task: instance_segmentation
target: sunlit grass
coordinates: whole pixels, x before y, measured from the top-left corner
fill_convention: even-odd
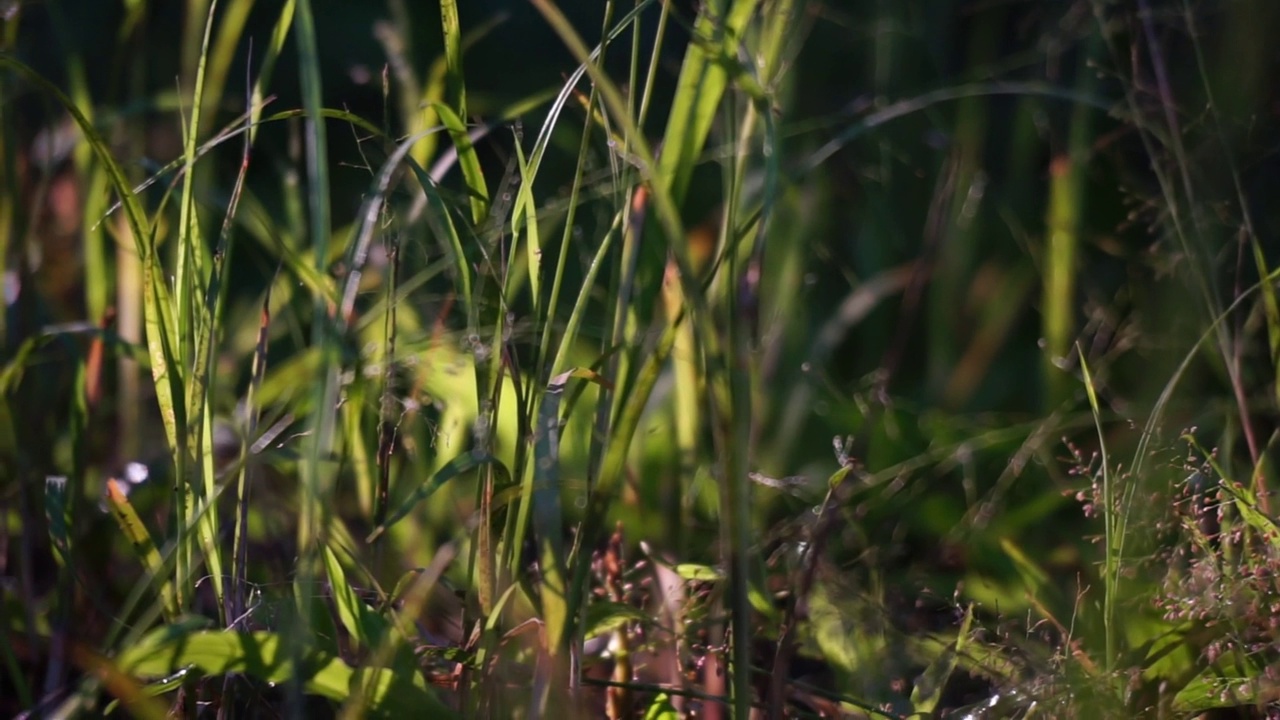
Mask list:
[[[922,716],[951,711],[991,717],[1179,716],[1275,703],[1271,503],[1280,328],[1273,254],[1256,189],[1271,159],[1220,103],[1223,63],[1203,39],[1253,38],[1229,8],[1221,27],[1188,3],[1082,4],[1060,12],[1017,3],[976,9],[953,28],[898,7],[725,0],[700,4],[606,2],[591,11],[535,0],[519,22],[542,33],[546,58],[499,58],[510,21],[449,0],[428,11],[395,1],[366,33],[386,68],[336,64],[335,22],[378,15],[290,0],[279,7],[190,1],[164,93],[148,90],[144,60],[105,85],[73,45],[61,66],[43,65],[10,31],[40,7],[17,4],[4,22],[0,90],[75,126],[65,173],[78,179],[75,268],[41,254],[62,178],[36,167],[30,118],[1,109],[5,188],[0,201],[6,281],[21,287],[0,327],[0,460],[6,531],[0,697],[53,715],[176,714],[523,717],[565,712],[586,717]],[[132,3],[108,46],[143,59],[148,9]],[[514,62],[553,68],[536,87],[493,86],[493,68],[515,74]],[[50,2],[49,21],[66,34],[80,11]],[[162,128],[173,134],[167,157],[138,159]],[[81,278],[69,299],[51,290],[55,271]],[[144,459],[152,479],[135,485],[122,468]],[[1035,24],[1035,43],[999,38]]]

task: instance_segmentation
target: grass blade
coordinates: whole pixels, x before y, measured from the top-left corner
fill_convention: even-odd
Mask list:
[[[155,578],[164,578],[164,564],[150,533],[131,504],[119,480],[108,480],[105,501],[113,517],[144,567]],[[160,590],[166,621],[173,622],[178,617],[179,607],[174,587],[170,581],[164,581]]]

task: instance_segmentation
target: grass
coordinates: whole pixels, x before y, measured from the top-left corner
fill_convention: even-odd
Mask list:
[[[117,17],[55,1],[12,5],[0,31],[1,220],[7,308],[0,326],[1,709],[50,716],[529,717],[565,712],[586,717],[1265,717],[1277,707],[1275,455],[1280,318],[1267,183],[1275,165],[1265,44],[1274,14],[1255,2],[1015,3],[968,7],[743,0],[569,4],[538,0],[498,15],[448,0],[435,7],[338,8],[297,0],[262,8],[246,0],[126,6]]]

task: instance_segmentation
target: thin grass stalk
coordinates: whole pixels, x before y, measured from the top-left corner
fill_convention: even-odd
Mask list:
[[[171,341],[174,334],[170,300],[161,276],[154,249],[154,240],[136,195],[132,192],[121,168],[114,160],[97,130],[71,99],[28,66],[11,57],[0,55],[0,68],[8,68],[57,101],[71,116],[89,143],[99,161],[107,170],[113,188],[120,197],[124,214],[137,245],[136,250],[144,268],[143,289],[147,346],[160,413],[167,440],[171,448],[177,447],[180,430],[185,428],[181,389],[175,372],[169,372],[176,364]]]
[[[576,338],[576,328],[566,327],[562,334],[555,356],[551,356],[550,347],[563,281],[575,225],[586,164],[590,152],[591,130],[594,124],[590,119],[591,109],[596,106],[597,97],[594,87],[588,97],[588,119],[584,121],[576,164],[569,194],[569,200],[554,275],[541,318],[543,330],[539,344],[538,361],[535,378],[554,376],[565,369],[568,355]],[[573,310],[578,311],[583,296],[589,295],[591,285],[584,281]],[[528,177],[522,182],[525,187],[531,186],[534,177]],[[593,263],[592,270],[597,266]]]
[[[207,31],[208,23],[217,4],[217,0],[186,0],[186,4],[182,32],[182,52],[180,58],[182,83],[189,85],[194,84],[196,75],[201,72],[198,68],[206,59],[207,47],[201,42],[202,28]]]
[[[635,186],[629,201],[623,205],[589,269],[587,281],[571,316],[565,340],[573,334],[585,308],[587,294],[617,232],[621,231],[623,240],[618,263],[611,264],[612,274],[609,284],[608,303],[613,309],[603,333],[604,375],[613,387],[599,392],[590,445],[588,463],[592,476],[589,488],[589,504],[570,553],[570,566],[576,568],[568,589],[570,607],[577,609],[583,606],[590,555],[604,523],[604,516],[610,504],[613,488],[604,465],[606,439],[613,437],[631,387],[628,383],[629,368],[637,356],[639,347],[624,340],[634,336],[636,326],[631,301],[639,259],[641,233],[646,215],[648,190],[643,186]],[[581,617],[575,613],[571,634],[576,643],[582,636]],[[567,341],[562,343],[553,367],[564,364],[568,348]],[[580,667],[572,667],[572,682],[579,682]],[[598,99],[598,86],[593,82],[591,99]],[[589,103],[587,123],[591,122],[593,104]],[[660,352],[664,358],[671,351],[669,346]],[[589,60],[581,65],[583,71],[587,70]]]
[[[1183,17],[1190,35],[1200,81],[1207,100],[1207,112],[1212,121],[1212,127],[1230,174],[1241,218],[1243,239],[1249,243],[1258,277],[1267,277],[1270,273],[1261,240],[1253,224],[1252,214],[1234,155],[1227,143],[1226,134],[1218,108],[1201,44],[1198,40],[1200,33],[1190,4],[1183,0]],[[1280,402],[1280,298],[1274,285],[1266,284],[1261,286],[1261,298],[1266,325],[1273,376],[1272,384],[1276,399]],[[1233,387],[1236,394],[1241,421],[1250,449],[1252,462],[1256,467],[1262,459],[1248,413],[1248,402],[1243,396],[1240,382],[1234,382]],[[1261,499],[1269,497],[1265,473],[1254,473],[1254,490]]]
[[[533,378],[542,378],[547,372],[548,360],[552,378],[560,373],[576,336],[576,324],[562,332],[556,355],[552,357],[550,351],[551,337],[555,329],[554,317],[557,310],[564,272],[567,263],[586,158],[589,150],[590,131],[592,123],[589,116],[583,127],[577,164],[570,191],[570,202],[560,245],[556,268],[549,294],[542,313],[537,316],[543,328]],[[519,542],[528,523],[528,518],[532,508],[530,485],[528,494],[523,492],[516,519],[509,535],[504,535],[503,544],[508,550],[507,562],[512,573],[517,572],[520,564]],[[539,396],[531,394],[529,402],[522,411],[526,414],[535,413],[534,404]],[[587,295],[590,286],[585,281],[575,309],[579,307],[583,296]],[[526,188],[532,185],[533,178],[526,175],[522,182]],[[528,173],[531,168],[525,163],[522,173]]]
[[[725,87],[726,69],[708,63],[703,46],[695,44],[689,48],[669,123],[663,153],[655,165],[649,164],[653,157],[643,136],[627,113],[624,101],[613,84],[596,65],[588,63],[588,71],[601,90],[605,105],[624,130],[629,152],[641,157],[641,169],[651,182],[650,195],[675,260],[694,324],[699,328],[700,351],[711,362],[725,362],[716,349],[716,331],[706,310],[706,303],[692,268],[673,197],[682,197],[696,159],[710,127],[710,118]],[[637,379],[636,390],[645,389],[641,396],[632,394],[622,412],[605,459],[596,494],[584,523],[584,542],[594,544],[601,531],[609,497],[618,480],[641,409],[659,369],[653,362],[666,359],[676,339],[677,321],[669,325],[657,349]],[[728,13],[703,13],[694,32],[706,37],[724,38],[723,31],[736,40],[755,6],[752,2],[736,2]],[[579,60],[589,63],[589,54],[571,26],[555,6],[545,0],[534,0],[536,6]],[[743,715],[750,708],[748,662],[739,661],[735,668],[736,703]],[[722,417],[732,417],[731,392],[724,386],[725,378],[719,372],[709,375],[713,396],[719,400]],[[749,617],[735,612],[735,628],[746,628]],[[726,30],[719,28],[713,18],[726,18]],[[731,459],[726,472],[736,471],[738,464]],[[738,642],[749,633],[744,630],[734,640]],[[573,592],[580,592],[581,586],[576,583]]]
[[[298,0],[296,21],[303,105],[306,115],[304,134],[308,202],[307,227],[311,240],[313,271],[320,277],[327,275],[330,250],[329,184],[327,154],[327,135],[322,113],[322,93],[319,52],[310,0]],[[336,405],[338,364],[337,339],[331,334],[334,311],[324,297],[315,297],[311,344],[321,355],[321,379],[316,392],[315,415],[312,420],[312,435],[304,463],[299,534],[299,554],[304,558],[311,556],[325,524],[326,511],[324,501],[330,473],[325,467],[334,436],[334,418],[331,411]]]
[[[320,378],[313,392],[313,417],[309,420],[310,433],[301,464],[296,583],[297,631],[289,636],[290,656],[295,667],[301,670],[313,631],[308,596],[315,584],[318,553],[328,517],[334,470],[330,464],[334,443],[340,357],[337,338],[333,334],[335,308],[322,294],[313,292],[314,304],[310,343],[320,357]],[[303,110],[307,111],[303,135],[307,176],[308,208],[307,229],[311,237],[312,266],[319,278],[327,275],[330,247],[329,182],[326,126],[322,114],[322,89],[319,49],[311,0],[298,0],[296,24]],[[289,717],[303,717],[303,690],[300,682],[289,683],[288,701]]]
[[[262,109],[265,104],[266,97],[264,92],[269,83],[281,51],[291,29],[296,8],[297,0],[286,0],[282,6],[261,64],[256,80],[254,81],[249,106],[246,110],[249,114],[246,124],[251,143],[256,140]]]
[[[225,96],[226,86],[229,70],[243,37],[246,24],[255,4],[255,0],[228,0],[220,16],[217,35],[208,51],[208,67],[206,71],[205,97],[209,99],[210,110],[216,110],[218,101]]]
[[[394,395],[395,367],[394,359],[397,336],[397,323],[396,312],[398,304],[394,299],[399,277],[401,261],[399,239],[391,239],[388,258],[389,278],[387,285],[387,302],[384,319],[384,340],[382,389],[381,393],[377,447],[378,478],[373,507],[373,518],[376,527],[385,522],[389,501],[389,490],[392,458],[397,430],[395,418],[395,407],[397,400]]]
[[[245,434],[239,450],[241,466],[238,478],[231,563],[231,592],[229,601],[225,605],[224,624],[233,628],[244,612],[246,605],[244,595],[246,565],[244,532],[247,522],[247,496],[248,470],[244,464],[247,458],[249,444],[255,440],[258,414],[252,405],[256,393],[255,382],[261,384],[256,374],[260,363],[255,355],[245,413],[244,430]],[[207,376],[211,374],[208,358],[213,354],[217,328],[221,325],[221,309],[225,297],[222,279],[222,269],[231,248],[230,235],[249,166],[252,137],[246,132],[242,141],[241,164],[223,222],[214,256],[205,302],[210,309],[202,345],[206,356],[204,366],[196,369]],[[210,493],[206,503],[214,508],[213,490],[215,482],[212,465],[212,439],[207,437],[205,450],[207,455],[206,482]],[[265,327],[259,329],[259,351],[265,340]],[[269,316],[269,307],[264,307],[264,323]],[[251,90],[246,85],[246,95]]]
[[[1118,629],[1116,625],[1116,612],[1118,605],[1118,588],[1123,559],[1123,544],[1121,535],[1124,530],[1122,518],[1118,516],[1119,509],[1115,505],[1114,479],[1110,467],[1110,457],[1107,450],[1106,437],[1098,396],[1083,349],[1078,346],[1077,351],[1080,361],[1084,384],[1098,434],[1102,479],[1102,497],[1104,529],[1104,550],[1103,581],[1104,669],[1108,674],[1112,673],[1118,660]]]
[[[722,357],[707,356],[707,386],[713,397],[712,410],[718,431],[715,435],[721,460],[721,517],[728,520],[724,535],[728,551],[731,646],[731,693],[735,717],[748,717],[752,708],[751,657],[751,608],[749,600],[751,539],[751,488],[748,478],[748,449],[751,435],[750,350],[746,326],[739,312],[738,253],[731,248],[737,239],[729,237],[740,199],[742,181],[746,173],[747,148],[754,119],[750,105],[740,127],[736,121],[734,104],[733,100],[724,107],[725,126],[738,135],[739,149],[734,167],[726,179],[728,190],[720,243],[727,257],[723,302],[728,318],[722,347],[728,352]]]
[[[1173,179],[1156,161],[1151,164],[1167,213],[1169,230],[1191,262],[1187,263],[1203,302],[1203,308],[1213,320],[1210,325],[1219,355],[1226,364],[1234,386],[1239,384],[1231,359],[1231,345],[1226,326],[1222,322],[1215,282],[1203,268],[1212,266],[1204,258],[1203,249],[1191,238],[1183,218],[1183,200],[1194,206],[1194,194],[1182,144],[1181,131],[1163,60],[1158,49],[1148,4],[1140,0],[1139,13],[1143,27],[1142,34],[1148,43],[1148,52],[1156,77],[1165,123],[1163,140],[1170,146],[1179,169],[1179,179]],[[1155,404],[1136,449],[1130,472],[1133,477],[1141,479],[1147,458],[1146,449],[1183,368],[1178,369]],[[1130,483],[1125,489],[1118,511],[1108,507],[1106,512],[1119,514],[1113,539],[1117,546],[1114,550],[1115,575],[1120,576],[1124,564],[1129,514],[1139,483]],[[1137,91],[1130,89],[1125,95],[1133,125],[1148,156],[1154,159],[1160,157],[1156,130],[1147,123]],[[1120,67],[1127,55],[1118,46],[1103,3],[1094,0],[1092,7],[1103,39],[1115,63]],[[1111,670],[1117,658],[1106,657],[1106,667]],[[1118,578],[1110,589],[1119,592]],[[1198,212],[1193,212],[1192,224],[1197,223]],[[1113,562],[1109,547],[1108,564]],[[1107,603],[1117,602],[1108,598]]]
[[[196,306],[199,289],[205,280],[201,259],[204,252],[194,198],[199,131],[201,121],[206,60],[217,3],[209,3],[199,57],[195,69],[189,121],[184,124],[183,183],[180,204],[174,294],[177,329],[178,372],[186,387],[184,406],[190,423],[175,450],[175,488],[182,496],[178,501],[180,526],[196,529],[197,539],[203,547],[213,580],[219,611],[225,614],[224,589],[214,516],[200,513],[195,498],[201,497],[207,503],[213,488],[211,433],[205,410],[207,381],[200,364],[207,363],[207,352],[200,340],[201,332],[212,332],[212,321],[203,320]],[[196,569],[191,550],[180,542],[178,572],[189,576]],[[198,474],[188,477],[188,465],[193,451],[198,464]],[[196,526],[194,519],[198,516],[211,518],[207,523]],[[180,582],[190,582],[188,576]]]

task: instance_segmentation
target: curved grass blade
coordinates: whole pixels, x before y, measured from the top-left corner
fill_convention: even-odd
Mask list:
[[[742,34],[757,5],[757,0],[733,0],[732,4],[722,0],[700,13],[693,30],[694,37],[706,41],[690,43],[677,82],[676,97],[669,115],[655,174],[657,181],[667,188],[673,201],[679,204],[686,193],[694,167],[701,155],[729,80],[729,69],[720,57],[736,57]]]
[[[461,238],[453,221],[450,209],[438,190],[434,177],[416,163],[410,163],[410,167],[423,190],[428,206],[432,211],[428,216],[434,233],[441,240],[446,242],[452,255],[452,267],[455,275],[463,311],[469,323],[473,322],[474,302],[472,269],[464,250]]]
[[[1102,569],[1104,578],[1103,617],[1105,640],[1105,652],[1104,669],[1110,673],[1117,658],[1118,629],[1115,624],[1120,574],[1124,560],[1121,521],[1118,517],[1114,494],[1114,480],[1110,467],[1110,463],[1098,394],[1083,348],[1076,345],[1084,384],[1098,435],[1102,478],[1102,499],[1104,518],[1105,561]]]
[[[482,225],[488,217],[490,198],[481,166],[470,134],[463,119],[454,110],[443,103],[435,103],[432,107],[440,117],[442,124],[449,133],[457,150],[458,164],[467,185],[473,222],[477,228]]]
[[[164,564],[149,530],[141,520],[118,481],[113,479],[107,481],[105,502],[117,524],[130,543],[135,554],[150,574],[157,579],[165,576]],[[165,581],[160,590],[166,621],[173,622],[178,617],[179,609],[172,582]]]
[[[152,374],[167,440],[171,449],[178,448],[180,430],[185,432],[185,416],[182,404],[182,385],[171,344],[174,334],[173,320],[166,312],[170,306],[157,258],[154,251],[154,236],[136,195],[131,189],[124,173],[92,123],[63,92],[26,64],[8,55],[0,54],[0,68],[12,70],[53,98],[71,115],[108,175],[113,190],[119,195],[143,269],[144,307],[147,345]]]
[[[338,318],[348,324],[353,316],[356,294],[374,232],[379,226],[379,215],[383,210],[385,199],[397,169],[419,139],[436,131],[436,129],[428,129],[410,137],[401,143],[384,163],[378,175],[373,189],[363,204],[353,240],[349,248],[346,264],[349,269],[344,284]]]
[[[449,481],[484,464],[496,462],[491,456],[473,453],[465,453],[455,458],[434,474],[430,480],[417,488],[414,493],[404,500],[385,522],[374,529],[365,540],[371,544],[396,523],[408,515],[418,504],[432,495]]]
[[[324,546],[324,561],[339,619],[348,633],[355,648],[371,648],[384,639],[388,626],[386,620],[360,599],[347,579],[341,563],[331,544]]]
[[[913,714],[924,716],[931,716],[940,703],[945,686],[957,667],[958,661],[966,652],[965,646],[968,640],[973,618],[973,608],[971,604],[967,609],[960,627],[957,632],[955,641],[943,650],[939,654],[916,680],[911,697]]]

